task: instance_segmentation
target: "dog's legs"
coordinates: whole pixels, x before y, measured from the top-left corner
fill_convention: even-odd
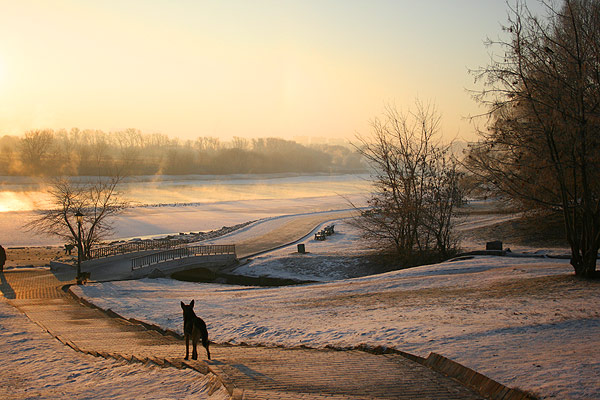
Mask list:
[[[196,341],[194,337],[192,341],[193,349],[192,356],[192,360],[197,360],[198,356],[197,351],[197,339]]]
[[[187,334],[185,334],[186,350],[186,354],[184,359],[187,360],[188,360],[189,356],[189,335]]]
[[[209,345],[209,341],[207,337],[205,336],[203,336],[202,339],[202,343],[206,350],[207,356],[207,357],[210,361],[211,358],[210,356]]]

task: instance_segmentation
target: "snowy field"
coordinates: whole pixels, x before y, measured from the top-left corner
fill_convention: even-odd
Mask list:
[[[358,277],[372,274],[373,270],[365,263],[365,259],[360,257],[372,254],[372,250],[359,244],[361,240],[359,232],[344,221],[334,220],[322,224],[314,230],[318,231],[327,225],[335,225],[335,234],[327,237],[326,241],[315,241],[313,233],[292,245],[253,257],[231,272],[234,274],[253,277],[261,276],[304,281],[327,281]],[[260,236],[289,222],[295,216],[285,216],[261,220],[240,230],[213,240],[203,242],[203,244],[221,244],[234,243],[250,239],[252,235]],[[302,254],[298,253],[297,244],[304,244],[306,253]]]
[[[579,281],[572,277],[572,269],[565,259],[481,257],[356,278],[362,265],[350,263],[350,257],[368,254],[368,250],[361,245],[356,231],[344,221],[335,221],[336,233],[323,242],[316,242],[309,237],[304,240],[308,254],[297,254],[295,244],[257,257],[237,270],[239,274],[320,280],[324,282],[310,285],[267,288],[191,283],[162,279],[105,283],[74,288],[76,292],[104,309],[111,309],[125,317],[134,317],[181,333],[182,325],[179,301],[196,299],[196,312],[206,320],[212,341],[219,343],[246,343],[273,346],[296,346],[349,348],[361,345],[390,347],[423,356],[436,352],[455,360],[509,386],[534,392],[545,398],[600,399],[600,313],[596,306],[600,300],[600,283]],[[234,233],[227,240],[236,239]]]
[[[107,360],[75,352],[50,336],[43,330],[11,306],[4,300],[0,300],[0,352],[2,356],[2,369],[0,375],[0,398],[17,400],[24,399],[124,399],[229,399],[228,393],[222,388],[209,397],[206,387],[209,379],[189,369],[181,370],[123,363],[113,360]]]

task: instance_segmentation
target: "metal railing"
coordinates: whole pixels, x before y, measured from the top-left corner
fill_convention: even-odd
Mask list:
[[[149,250],[153,250],[170,249],[179,246],[187,242],[180,240],[158,239],[160,240],[148,240],[136,242],[129,242],[117,245],[102,247],[90,250],[89,259],[94,259],[118,255],[135,252]]]
[[[173,260],[190,257],[206,255],[219,255],[236,254],[235,245],[203,245],[197,246],[181,247],[144,256],[134,258],[131,260],[132,270],[140,269],[151,265]]]

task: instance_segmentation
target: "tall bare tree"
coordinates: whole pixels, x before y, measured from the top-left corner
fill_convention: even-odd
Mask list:
[[[128,206],[127,202],[122,200],[117,190],[122,178],[119,174],[111,177],[100,177],[90,181],[81,181],[74,178],[55,178],[49,184],[49,192],[52,208],[39,211],[39,216],[27,224],[27,229],[63,238],[68,243],[75,244],[81,251],[82,260],[88,259],[92,248],[112,232],[111,218],[119,214]],[[80,236],[76,217],[77,212],[83,214],[83,220]]]
[[[46,162],[48,161],[47,157],[50,152],[50,146],[53,144],[54,134],[52,130],[34,130],[26,133],[21,142],[21,159],[26,170],[31,173],[36,174],[42,173]]]
[[[456,207],[462,198],[459,186],[460,173],[449,153],[450,145],[442,146],[439,142],[440,117],[435,107],[417,102],[415,112],[402,114],[392,107],[387,108],[382,120],[376,118],[372,123],[372,133],[370,137],[358,137],[359,143],[356,148],[372,167],[375,191],[367,203],[372,207],[355,222],[366,237],[382,247],[392,247],[403,261],[413,262],[421,257],[428,257],[435,253],[440,259],[451,255],[456,247],[452,218]]]
[[[478,101],[488,107],[490,120],[489,130],[481,132],[481,140],[471,148],[468,165],[473,172],[500,192],[521,203],[526,209],[533,206],[563,211],[567,238],[571,248],[571,263],[577,276],[590,277],[595,276],[597,255],[600,244],[600,2],[596,0],[564,0],[560,7],[544,2],[548,16],[542,19],[532,14],[524,1],[518,1],[510,9],[508,24],[504,29],[508,39],[488,42],[491,47],[501,49],[501,55],[492,59],[490,64],[475,71],[476,78],[485,81],[486,88],[475,96]]]

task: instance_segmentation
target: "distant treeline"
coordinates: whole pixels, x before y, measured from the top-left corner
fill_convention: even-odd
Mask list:
[[[269,173],[296,172],[300,173],[349,172],[365,170],[360,156],[353,148],[336,145],[315,145],[305,146],[295,142],[276,138],[246,139],[237,137],[230,141],[224,142],[212,137],[199,137],[195,140],[182,140],[162,134],[146,134],[134,129],[107,133],[100,130],[36,130],[28,132],[22,137],[4,135],[0,140],[0,175],[54,176],[61,175],[106,175],[118,170],[131,175],[149,175],[160,174],[171,175],[204,174]]]

